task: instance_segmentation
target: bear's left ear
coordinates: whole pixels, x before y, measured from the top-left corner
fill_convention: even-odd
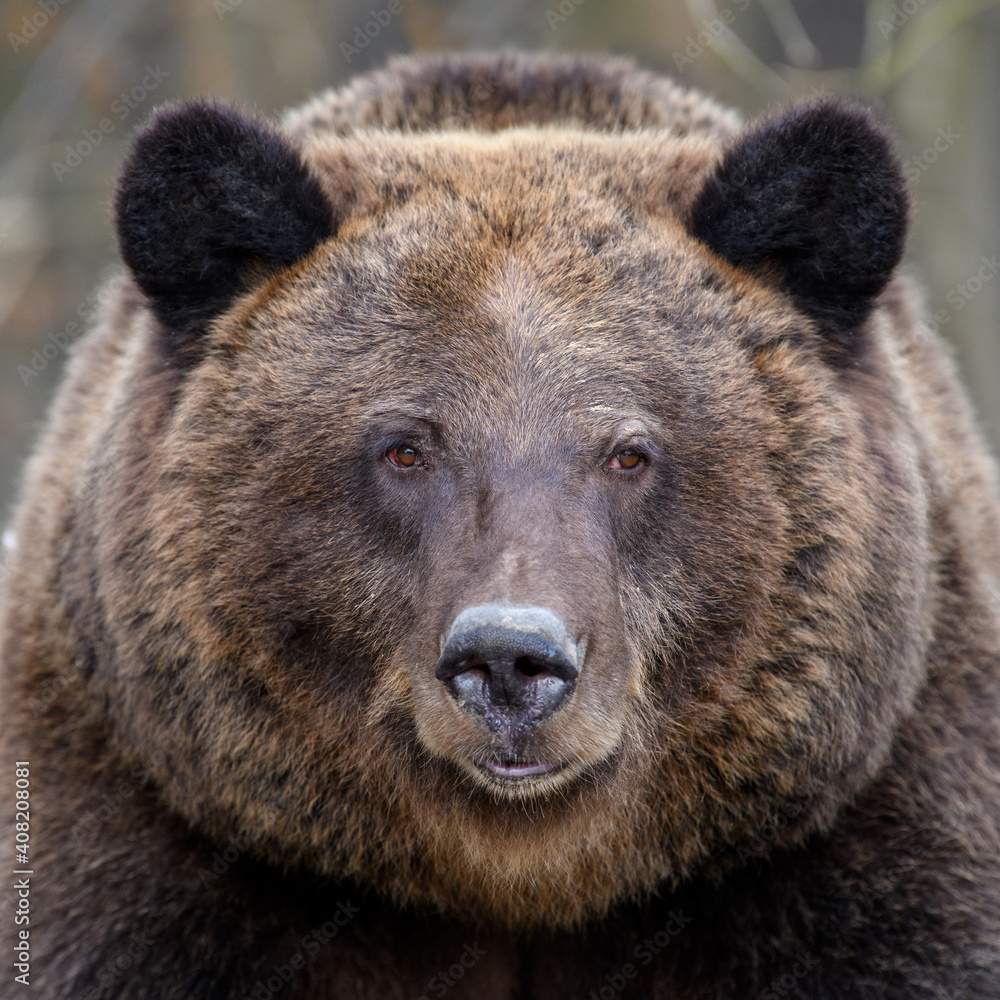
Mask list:
[[[138,133],[119,182],[115,200],[116,226],[121,254],[165,329],[168,350],[181,351],[202,333],[208,320],[225,309],[262,272],[293,264],[333,233],[336,223],[333,207],[292,144],[271,125],[224,104],[197,101],[162,107]]]
[[[903,176],[889,137],[866,108],[826,100],[795,106],[780,116],[750,125],[728,150],[694,202],[690,219],[691,233],[732,264],[775,275],[803,311],[819,320],[826,334],[848,345],[854,330],[867,315],[903,255],[909,203]]]

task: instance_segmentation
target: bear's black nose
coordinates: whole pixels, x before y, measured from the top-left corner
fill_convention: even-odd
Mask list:
[[[481,717],[493,727],[536,722],[556,712],[572,694],[579,671],[581,650],[560,616],[543,607],[490,604],[467,608],[457,616],[444,643],[435,672],[462,710]]]

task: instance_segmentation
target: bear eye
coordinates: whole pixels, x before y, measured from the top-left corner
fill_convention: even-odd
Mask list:
[[[386,457],[390,464],[397,468],[408,469],[415,467],[419,463],[421,456],[419,450],[411,446],[406,445],[391,447],[386,453]]]
[[[611,457],[607,463],[607,468],[617,471],[626,472],[633,472],[642,466],[645,462],[645,458],[643,454],[634,449],[623,449]]]

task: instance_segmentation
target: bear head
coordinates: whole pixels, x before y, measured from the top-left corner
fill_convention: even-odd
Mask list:
[[[661,129],[607,133],[555,126],[404,134],[373,129],[296,141],[269,123],[222,104],[194,103],[162,108],[138,134],[115,198],[120,250],[145,301],[131,329],[129,379],[87,499],[103,626],[93,668],[118,745],[149,764],[166,804],[213,838],[251,837],[260,858],[373,887],[393,898],[517,926],[576,924],[665,883],[726,868],[734,847],[769,823],[787,846],[825,827],[889,755],[894,725],[912,702],[923,660],[928,555],[916,451],[894,399],[881,296],[902,254],[908,203],[887,135],[861,108],[820,100],[751,124],[728,140]]]

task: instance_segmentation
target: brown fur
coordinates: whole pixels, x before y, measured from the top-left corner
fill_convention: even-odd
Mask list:
[[[242,997],[346,898],[363,910],[280,996],[416,996],[475,939],[488,951],[449,996],[584,997],[608,984],[676,911],[691,922],[625,991],[625,996],[755,997],[799,962],[807,997],[1000,996],[1000,744],[998,712],[1000,517],[994,472],[943,349],[920,322],[917,289],[897,276],[864,326],[865,352],[845,366],[830,364],[822,331],[764,276],[730,266],[688,233],[692,201],[739,127],[731,113],[621,62],[485,57],[462,60],[402,60],[290,115],[285,128],[343,219],[334,238],[258,283],[213,323],[197,365],[179,374],[162,360],[155,325],[130,279],[117,283],[112,309],[76,350],[48,430],[28,471],[2,631],[5,760],[31,758],[38,889],[32,970],[46,997],[83,996],[135,931],[154,942],[137,965],[95,996]],[[537,737],[536,751],[568,765],[543,780],[511,787],[489,782],[471,763],[490,743],[432,677],[442,637],[461,608],[501,597],[553,607],[587,643],[586,667],[571,703]],[[399,484],[371,462],[373,444],[402,426],[457,476],[445,497],[420,479]],[[655,442],[654,476],[613,481],[594,462],[632,424]],[[214,851],[245,844],[231,872],[205,882]]]

